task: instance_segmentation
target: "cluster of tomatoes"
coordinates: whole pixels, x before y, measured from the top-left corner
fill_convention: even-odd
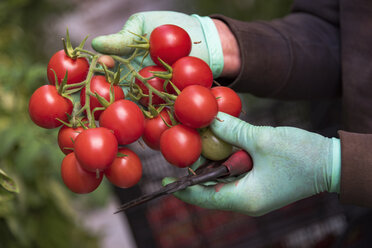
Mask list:
[[[241,110],[241,102],[239,97],[232,89],[221,86],[213,87],[213,74],[207,63],[197,57],[189,56],[192,46],[192,42],[187,32],[176,25],[163,25],[154,29],[148,40],[144,37],[148,45],[145,56],[149,53],[155,65],[145,67],[138,71],[133,70],[130,59],[126,59],[116,56],[98,55],[82,49],[84,42],[77,48],[73,49],[68,38],[64,49],[54,54],[48,64],[47,73],[49,84],[42,86],[35,91],[29,102],[29,114],[34,123],[43,128],[60,128],[58,135],[58,145],[66,156],[62,161],[61,172],[63,181],[70,190],[76,193],[88,193],[94,191],[100,184],[104,176],[113,184],[122,188],[131,187],[138,183],[142,175],[142,165],[139,156],[125,146],[142,139],[150,149],[158,150],[170,164],[182,168],[190,166],[202,155],[213,160],[223,159],[230,155],[232,147],[215,137],[208,127],[215,120],[218,110],[238,117]],[[120,78],[120,71],[125,66],[132,74],[131,80]],[[134,45],[135,52],[143,48],[138,48]],[[124,87],[128,93],[124,94]]]

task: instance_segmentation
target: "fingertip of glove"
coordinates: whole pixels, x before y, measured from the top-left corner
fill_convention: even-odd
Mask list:
[[[127,52],[128,48],[124,44],[125,37],[122,33],[117,33],[115,34],[99,36],[93,39],[91,43],[92,48],[98,52],[102,53],[103,54],[112,54],[123,55]]]
[[[105,49],[103,49],[104,45],[105,36],[99,36],[95,38],[94,38],[91,43],[92,48],[97,51],[100,52],[101,52]]]
[[[218,112],[217,116],[216,117],[212,123],[210,125],[212,129],[214,128],[218,128],[219,126],[223,126],[227,124],[228,126],[230,118],[236,118],[232,116],[223,112]]]

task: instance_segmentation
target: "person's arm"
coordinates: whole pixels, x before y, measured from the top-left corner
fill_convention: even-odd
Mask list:
[[[229,28],[223,21],[216,19],[212,19],[215,25],[219,35],[221,41],[221,45],[223,53],[223,62],[224,66],[220,76],[227,78],[236,78],[239,73],[241,69],[241,59],[239,46],[236,38],[232,32]]]
[[[372,193],[371,189],[372,181],[372,152],[371,154],[372,146],[372,134],[366,134],[354,133],[343,131],[339,131],[341,143],[341,170],[340,193],[340,200],[342,203],[370,207],[372,207]]]
[[[309,99],[331,97],[336,97],[341,94],[340,67],[340,51],[338,21],[338,0],[320,0],[312,1],[300,0],[295,2],[292,13],[284,18],[271,21],[242,22],[220,15],[211,15],[213,19],[223,22],[226,26],[216,25],[219,31],[228,29],[235,38],[240,55],[239,59],[233,59],[233,66],[227,67],[231,64],[225,62],[224,72],[221,76],[229,77],[233,82],[229,85],[239,92],[248,92],[263,97],[270,97],[286,99]],[[224,31],[224,35],[220,35],[222,47],[233,44],[228,32]],[[228,50],[224,50],[224,60],[228,57]],[[230,47],[230,52],[235,50]]]

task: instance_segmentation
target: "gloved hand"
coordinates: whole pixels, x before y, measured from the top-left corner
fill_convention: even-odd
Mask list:
[[[139,38],[132,34],[130,32],[140,35],[146,35],[148,39],[152,31],[152,30],[158,26],[165,24],[173,24],[181,27],[187,31],[190,36],[193,43],[190,56],[198,57],[208,63],[212,70],[214,78],[218,77],[222,71],[223,67],[223,54],[220,39],[216,28],[210,17],[201,17],[197,15],[187,15],[182,13],[167,11],[150,11],[148,12],[142,12],[132,15],[125,24],[122,30],[115,34],[104,36],[100,36],[92,40],[92,47],[97,51],[104,54],[112,54],[125,56],[130,54],[134,50],[127,45],[135,44],[134,40]],[[144,62],[143,67],[145,66],[154,65],[149,55]],[[138,66],[141,62],[141,58],[137,58],[136,62]]]
[[[278,127],[254,126],[237,118],[220,112],[217,119],[212,122],[211,129],[216,135],[225,141],[246,150],[251,156],[253,160],[253,169],[241,178],[229,183],[222,183],[212,186],[206,186],[196,185],[173,194],[178,198],[186,202],[206,208],[235,211],[253,216],[259,216],[299,200],[324,191],[339,193],[341,163],[340,144],[339,139],[326,137],[300,129],[291,127]],[[164,178],[163,186],[169,183],[174,179]]]

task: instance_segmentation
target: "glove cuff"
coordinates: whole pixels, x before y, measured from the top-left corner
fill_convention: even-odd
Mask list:
[[[329,192],[339,193],[340,192],[340,188],[341,168],[341,147],[340,140],[336,138],[332,138],[333,155],[332,164],[331,184]]]
[[[207,16],[203,17],[199,16],[200,15],[193,14],[192,16],[196,18],[199,22],[201,25],[206,42],[209,54],[209,63],[208,63],[213,73],[213,77],[216,78],[221,74],[224,66],[223,52],[221,43],[219,35],[216,27],[214,23],[211,18]]]

